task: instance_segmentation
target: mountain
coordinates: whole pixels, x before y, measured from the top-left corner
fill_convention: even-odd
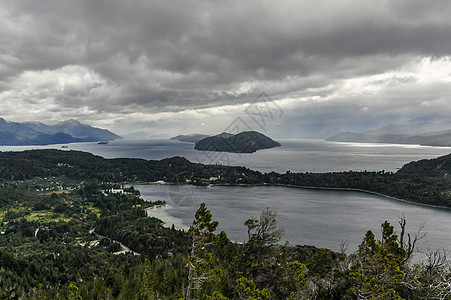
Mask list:
[[[107,141],[121,138],[121,137],[107,130],[93,127],[81,123],[75,120],[70,120],[50,126],[39,122],[28,122],[22,123],[12,122],[8,122],[1,118],[0,119],[0,145],[38,145],[57,144],[79,142],[89,142],[105,140]]]
[[[407,120],[406,122],[398,124],[390,124],[379,128],[361,132],[343,132],[330,136],[325,140],[329,141],[347,142],[370,143],[380,143],[403,144],[412,144],[430,146],[451,146],[451,120],[448,118],[432,118],[425,117]]]
[[[55,124],[57,125],[50,126],[37,122],[33,122],[23,123],[27,126],[41,132],[48,134],[53,134],[61,132],[68,134],[76,138],[86,139],[105,140],[109,141],[116,139],[121,139],[121,137],[107,130],[98,128],[83,124],[75,120],[71,119]]]
[[[216,135],[216,137],[225,138],[223,139],[228,139],[232,137],[234,135],[226,132],[222,132],[221,134]]]
[[[212,136],[208,135],[202,134],[191,134],[189,135],[180,135],[170,138],[170,140],[176,140],[184,142],[195,143],[199,142],[201,140]],[[225,138],[227,139],[234,135],[226,132],[223,132],[223,133],[213,136],[216,137]]]
[[[223,133],[219,135],[205,138],[196,143],[194,149],[198,150],[207,151],[215,151],[239,153],[252,153],[261,149],[265,149],[282,146],[279,143],[264,135],[258,132],[254,131],[246,131],[235,135],[228,133]]]
[[[429,146],[442,146],[446,147],[451,146],[451,130],[446,130],[444,131],[423,133],[414,135],[408,134],[385,134],[379,135],[363,133],[345,132],[332,136],[326,139],[328,141],[347,142],[370,143],[379,143],[402,144],[411,144]]]
[[[189,135],[178,135],[174,137],[170,138],[170,140],[177,140],[183,142],[196,143],[201,140],[205,138],[209,137],[209,135],[201,134],[191,134]]]
[[[395,134],[416,135],[421,135],[425,134],[438,132],[442,131],[451,130],[451,122],[449,119],[429,118],[416,118],[407,121],[401,124],[391,124],[375,129],[363,132],[366,134],[375,135]]]

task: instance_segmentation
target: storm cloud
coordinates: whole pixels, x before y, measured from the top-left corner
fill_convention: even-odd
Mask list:
[[[335,128],[352,129],[367,129],[390,122],[403,121],[421,116],[449,116],[451,69],[451,2],[443,0],[420,1],[416,0],[378,1],[346,0],[333,2],[324,0],[308,1],[213,1],[191,0],[182,1],[52,0],[3,0],[0,4],[0,105],[1,117],[13,121],[33,120],[55,122],[70,118],[114,130],[123,135],[134,131],[151,132],[156,135],[222,130],[262,92],[266,92],[286,113],[282,119],[274,122],[268,129],[276,134],[290,133],[292,137],[309,135],[308,131],[327,131]]]

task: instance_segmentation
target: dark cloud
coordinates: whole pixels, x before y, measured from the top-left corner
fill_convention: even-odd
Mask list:
[[[149,116],[159,113],[211,108],[251,102],[260,91],[265,91],[275,99],[306,102],[318,117],[325,118],[331,110],[343,112],[343,116],[335,119],[343,124],[353,112],[346,107],[367,107],[367,113],[380,104],[381,111],[414,115],[422,104],[421,110],[441,111],[447,104],[447,79],[431,78],[422,83],[419,67],[424,59],[431,59],[448,68],[451,54],[451,4],[444,0],[357,1],[351,0],[332,2],[323,0],[311,1],[215,1],[189,0],[177,2],[155,1],[84,0],[80,1],[54,0],[5,0],[0,3],[0,101],[14,107],[7,110],[13,120],[23,113],[40,118],[51,112],[54,119],[70,116],[88,119],[101,113],[120,119],[121,115],[142,114]],[[34,106],[23,112],[13,112],[22,102]],[[303,103],[294,110],[301,116],[305,108]],[[379,114],[374,114],[374,121],[385,119]],[[321,99],[325,104],[318,105],[317,99]],[[102,122],[101,117],[95,117],[96,122]],[[357,88],[351,87],[357,79]]]

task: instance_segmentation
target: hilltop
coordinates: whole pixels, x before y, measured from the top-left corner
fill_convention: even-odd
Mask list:
[[[258,132],[254,131],[247,131],[236,134],[224,133],[212,137],[208,137],[203,139],[199,141],[195,144],[195,149],[205,151],[216,151],[238,153],[252,153],[262,149],[267,149],[281,146],[281,144],[262,134]]]

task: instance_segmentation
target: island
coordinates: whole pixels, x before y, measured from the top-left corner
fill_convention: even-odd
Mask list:
[[[253,153],[259,150],[272,148],[281,146],[281,144],[258,132],[254,131],[247,131],[236,134],[224,133],[211,137],[204,138],[196,143],[194,149],[204,151],[216,151],[236,153]]]

